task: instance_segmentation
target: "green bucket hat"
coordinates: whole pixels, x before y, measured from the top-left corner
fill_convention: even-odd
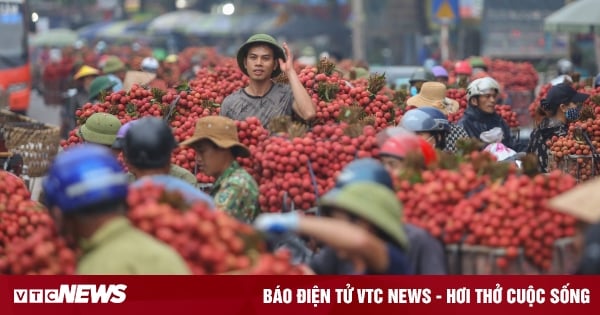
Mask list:
[[[114,56],[109,56],[106,61],[104,65],[102,70],[104,74],[110,74],[121,70],[125,70],[125,64],[118,57]]]
[[[402,224],[402,206],[395,196],[394,192],[387,187],[379,184],[363,182],[350,184],[340,189],[339,193],[333,194],[326,194],[320,201],[320,206],[324,208],[331,207],[342,209],[371,223],[389,236],[398,245],[402,248],[407,249],[409,245],[409,241]]]
[[[155,58],[159,61],[164,61],[167,56],[167,51],[161,48],[155,48],[152,53],[154,58]]]
[[[88,118],[83,126],[80,127],[79,132],[80,136],[84,141],[92,143],[110,146],[114,143],[117,133],[121,126],[121,122],[116,116],[105,113],[95,113]]]
[[[247,55],[249,48],[254,45],[258,43],[266,44],[272,47],[276,60],[281,59],[285,60],[287,58],[283,49],[272,36],[265,34],[255,34],[248,39],[239,49],[237,55],[237,62],[239,67],[244,74],[248,75],[247,71],[244,65],[244,60]],[[273,72],[271,76],[272,78],[278,76],[281,72],[278,66]]]
[[[95,100],[102,91],[110,89],[116,85],[116,82],[112,81],[108,76],[100,76],[96,78],[91,82],[90,87],[89,100],[91,101]]]
[[[487,67],[482,57],[474,56],[469,58],[469,62],[472,68],[487,68]]]

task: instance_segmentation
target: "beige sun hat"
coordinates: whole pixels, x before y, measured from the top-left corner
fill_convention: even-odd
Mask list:
[[[548,206],[557,211],[573,216],[582,221],[591,224],[600,222],[600,196],[598,192],[600,189],[600,177],[587,182],[579,184],[574,188],[549,200]]]
[[[443,83],[437,82],[425,82],[422,86],[420,92],[407,100],[407,105],[417,107],[433,106],[439,109],[447,115],[458,111],[460,107],[458,102],[452,99],[446,97],[447,88]]]
[[[182,142],[179,146],[189,146],[202,140],[206,139],[211,141],[220,148],[227,149],[232,149],[234,155],[242,157],[250,157],[250,151],[246,146],[239,142],[237,127],[235,121],[223,116],[208,116],[202,118],[197,121],[193,136],[187,140]]]

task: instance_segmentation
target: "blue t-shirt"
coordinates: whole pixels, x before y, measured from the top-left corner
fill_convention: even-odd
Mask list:
[[[375,275],[373,274],[392,275],[402,275],[413,274],[413,270],[409,262],[408,257],[397,245],[390,243],[386,243],[389,260],[388,270],[380,273],[367,270],[364,274],[368,274]]]
[[[123,89],[123,83],[120,78],[112,74],[108,74],[107,76],[111,82],[114,82],[115,84],[112,89],[113,92],[117,92]]]
[[[326,246],[313,256],[309,264],[311,268],[316,274],[323,275],[344,275],[357,274],[354,267],[353,262],[339,258],[334,249]],[[389,264],[388,269],[384,272],[378,273],[367,270],[364,274],[371,274],[402,275],[413,274],[413,270],[409,262],[407,255],[397,246],[391,243],[387,243],[387,249],[389,260]]]
[[[172,176],[166,175],[153,175],[151,176],[145,176],[139,179],[132,183],[132,187],[137,187],[142,186],[144,182],[149,180],[156,184],[161,185],[168,191],[177,191],[181,192],[188,203],[200,201],[207,203],[211,209],[215,209],[215,204],[213,198],[209,195],[199,190],[199,189],[180,179]]]

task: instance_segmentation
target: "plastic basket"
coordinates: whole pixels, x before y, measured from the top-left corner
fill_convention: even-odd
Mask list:
[[[506,92],[511,100],[511,106],[513,111],[517,113],[517,118],[520,126],[528,126],[532,124],[531,117],[529,113],[529,108],[530,104],[534,101],[535,97],[533,91],[524,91],[520,90],[516,91],[510,90]]]
[[[10,152],[21,155],[26,166],[30,177],[40,177],[45,175],[51,163],[58,152],[60,141],[60,128],[38,122],[25,116],[18,115],[6,110],[0,110],[0,127],[4,135],[6,145]]]
[[[598,176],[598,159],[595,159],[593,155],[569,155],[561,158],[557,158],[550,153],[548,163],[548,170],[560,170],[565,173],[572,175],[578,182],[583,182]]]
[[[554,243],[551,269],[543,272],[538,268],[533,265],[525,258],[523,248],[519,248],[519,255],[514,259],[507,259],[508,265],[504,268],[499,268],[497,264],[497,259],[505,257],[506,253],[504,248],[494,248],[482,246],[473,246],[462,244],[452,244],[446,245],[446,252],[448,264],[448,270],[449,274],[460,275],[502,275],[519,274],[523,275],[546,274],[571,274],[576,267],[577,261],[576,247],[574,238],[560,238]]]
[[[570,237],[557,240],[554,245],[554,249],[551,273],[554,274],[571,274],[576,269],[578,261],[577,260],[578,255],[577,252],[577,248],[575,242],[575,238]]]
[[[514,140],[515,143],[517,143],[521,141],[521,129],[518,127],[513,127],[510,129],[511,135],[511,136]]]

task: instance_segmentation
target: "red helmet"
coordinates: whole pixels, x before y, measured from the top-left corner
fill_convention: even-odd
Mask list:
[[[403,159],[410,152],[416,150],[422,150],[420,141],[421,137],[410,133],[400,134],[389,138],[385,141],[381,147],[379,155],[382,156],[388,156]]]
[[[437,161],[437,153],[433,146],[427,141],[418,135],[409,133],[396,135],[387,139],[381,147],[379,155],[382,156],[388,156],[402,159],[410,152],[417,150],[419,150],[423,157],[426,167]]]
[[[426,166],[430,166],[433,163],[437,161],[437,153],[434,147],[427,141],[421,137],[419,137],[419,141],[421,150],[424,158],[425,164]]]
[[[470,75],[472,74],[472,68],[469,62],[467,61],[460,61],[455,64],[455,73],[458,75],[462,74],[471,76]]]

